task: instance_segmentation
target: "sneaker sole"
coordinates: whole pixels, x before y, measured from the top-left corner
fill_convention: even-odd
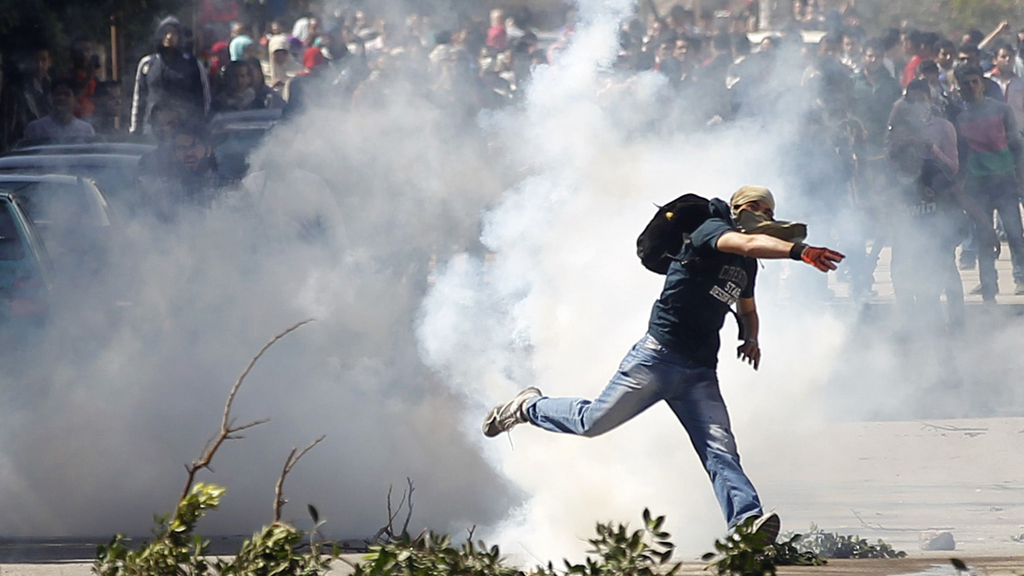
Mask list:
[[[781,519],[776,513],[772,512],[762,518],[759,525],[755,528],[754,533],[764,535],[766,544],[770,545],[776,542],[781,530]]]
[[[482,428],[483,434],[487,437],[494,437],[500,434],[501,430],[497,426],[497,417],[500,410],[500,406],[491,409],[484,421]]]
[[[507,404],[501,404],[491,409],[486,417],[482,426],[482,432],[487,437],[495,437],[503,432],[498,423],[499,418],[501,413],[501,409],[507,406]],[[543,394],[535,387],[530,387],[521,392],[517,397],[530,392],[539,397]]]

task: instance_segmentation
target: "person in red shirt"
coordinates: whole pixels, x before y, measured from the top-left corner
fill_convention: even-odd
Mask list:
[[[905,33],[903,47],[905,53],[910,59],[904,68],[901,75],[900,82],[901,86],[905,88],[913,81],[917,78],[917,69],[921,62],[926,59],[932,58],[931,49],[927,34],[916,30],[910,30]]]
[[[507,46],[507,31],[505,25],[505,17],[504,12],[500,9],[493,9],[490,14],[490,21],[491,25],[488,31],[486,45],[494,48],[499,51],[504,51]]]
[[[95,77],[96,62],[93,56],[93,46],[92,41],[84,37],[79,37],[72,42],[70,51],[71,61],[71,68],[65,76],[71,80],[74,87],[75,101],[73,113],[78,119],[86,119],[94,113],[95,107],[93,100],[97,86],[97,81]]]

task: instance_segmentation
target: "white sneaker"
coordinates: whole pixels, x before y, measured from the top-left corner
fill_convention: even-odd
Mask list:
[[[528,422],[525,411],[526,403],[542,396],[539,389],[535,387],[529,387],[516,395],[512,400],[496,406],[490,410],[483,424],[483,432],[486,437],[493,437],[510,430],[518,424]]]

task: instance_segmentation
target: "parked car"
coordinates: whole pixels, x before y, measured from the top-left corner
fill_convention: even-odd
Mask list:
[[[48,314],[51,290],[51,276],[48,255],[31,221],[25,213],[21,202],[15,194],[0,190],[0,328],[9,329],[42,324]]]
[[[0,157],[0,174],[62,174],[87,178],[95,181],[104,192],[107,198],[115,204],[131,201],[135,194],[135,176],[139,159],[139,155],[109,154],[41,154],[37,155],[11,156]]]
[[[156,148],[156,144],[124,142],[97,142],[93,143],[45,143],[11,149],[5,155],[10,156],[43,155],[82,154],[112,154],[141,156]]]
[[[105,266],[112,240],[112,219],[117,220],[104,195],[91,179],[65,175],[45,175],[14,174],[0,176],[0,189],[18,195],[24,211],[38,231],[57,271],[66,272],[98,271]]]

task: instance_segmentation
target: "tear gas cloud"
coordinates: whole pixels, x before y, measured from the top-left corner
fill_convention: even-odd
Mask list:
[[[634,520],[645,505],[667,516],[682,549],[700,551],[725,529],[711,490],[682,428],[662,406],[610,434],[591,440],[516,430],[514,451],[503,438],[484,442],[478,427],[488,407],[533,384],[552,395],[596,396],[643,329],[662,280],[638,266],[633,244],[654,208],[687,190],[723,198],[745,183],[761,183],[777,192],[780,218],[791,210],[809,220],[812,244],[830,244],[828,217],[799,207],[807,176],[790,168],[798,121],[810,105],[795,95],[778,103],[776,113],[695,132],[665,128],[665,106],[670,87],[653,71],[625,80],[612,72],[619,23],[633,10],[632,2],[581,0],[573,42],[557,63],[537,69],[523,104],[480,116],[468,127],[410,92],[359,112],[315,109],[275,129],[252,159],[247,196],[234,197],[207,211],[184,212],[172,225],[139,219],[128,222],[114,270],[64,301],[46,330],[4,368],[0,529],[6,534],[61,535],[146,533],[151,513],[171,509],[185,476],[180,465],[194,458],[218,425],[225,395],[239,371],[267,338],[303,317],[318,319],[268,351],[239,395],[233,411],[240,420],[270,416],[272,421],[223,448],[205,479],[229,487],[223,508],[203,522],[206,533],[245,533],[270,519],[274,480],[290,447],[329,435],[289,476],[287,516],[302,517],[301,503],[314,502],[336,536],[368,536],[383,524],[386,487],[412,477],[417,487],[413,525],[460,532],[471,524],[527,561],[580,553],[596,519]],[[789,439],[812,436],[834,418],[914,417],[918,410],[956,406],[961,397],[926,391],[937,379],[917,369],[929,363],[932,346],[900,346],[862,326],[855,312],[795,298],[796,288],[822,281],[792,263],[768,262],[757,276],[765,361],[759,374],[729,359],[730,325],[725,328],[720,379],[746,466],[753,479],[784,476],[777,462]],[[959,355],[977,407],[1021,405],[1011,372],[989,368],[993,354],[1005,360],[1020,331],[1004,328],[991,340],[965,342]],[[125,294],[116,315],[89,304],[98,294]]]

